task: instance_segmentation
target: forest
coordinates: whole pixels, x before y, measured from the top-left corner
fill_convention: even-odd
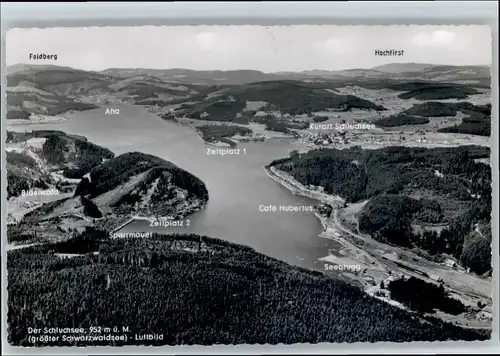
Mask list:
[[[236,145],[233,141],[226,139],[236,135],[242,135],[242,136],[251,134],[254,132],[249,128],[240,126],[230,125],[202,125],[195,128],[200,131],[202,136],[205,141],[210,142],[216,142],[220,141],[229,143],[232,147]]]
[[[74,196],[90,194],[91,198],[97,196],[113,189],[125,182],[131,177],[155,167],[163,165],[172,169],[175,165],[160,158],[154,156],[136,152],[129,152],[116,157],[113,159],[105,162],[89,171],[91,178],[91,182],[87,181],[78,186]]]
[[[371,109],[379,111],[386,110],[384,107],[377,105],[370,101],[351,95],[341,95],[326,91],[321,84],[313,84],[290,80],[269,81],[230,87],[226,88],[223,96],[212,98],[206,98],[203,102],[192,105],[181,106],[177,112],[191,118],[198,119],[221,121],[227,121],[244,124],[248,123],[254,112],[250,115],[245,114],[246,102],[266,102],[280,112],[293,115],[306,114],[322,111],[331,108],[346,111],[353,109]]]
[[[434,102],[427,102],[422,104],[417,104],[400,114],[385,118],[379,119],[373,123],[377,125],[390,127],[411,124],[424,124],[429,122],[428,117],[437,117],[454,116],[460,111],[466,115],[459,124],[447,127],[440,128],[437,132],[450,133],[456,133],[486,136],[490,136],[491,132],[491,104],[483,105],[477,105],[467,102],[450,103]]]
[[[67,167],[63,170],[63,175],[68,178],[81,178],[93,168],[99,165],[106,159],[111,159],[114,157],[114,153],[107,149],[94,144],[85,140],[75,140],[75,147],[77,154],[77,158],[74,159],[76,167],[73,166]]]
[[[211,121],[234,122],[244,124],[248,124],[249,121],[247,116],[243,116],[239,117],[238,115],[246,106],[245,101],[239,100],[216,100],[212,99],[200,104],[196,104],[191,108],[183,112],[186,117]]]
[[[433,256],[438,256],[442,253],[446,253],[460,260],[463,266],[480,275],[491,271],[492,266],[491,261],[491,224],[490,220],[491,206],[483,206],[473,203],[471,208],[452,218],[446,216],[439,203],[434,200],[417,200],[406,196],[394,195],[383,195],[372,198],[358,216],[360,231],[370,234],[375,239],[382,242],[410,248],[416,247],[428,252]],[[441,231],[435,230],[414,231],[411,225],[416,224],[432,226],[436,224],[443,227]],[[489,227],[480,234],[473,230],[476,224]]]
[[[230,95],[240,100],[249,101],[264,101],[274,106],[279,108],[280,111],[294,115],[323,111],[329,108],[342,109],[346,111],[353,109],[363,109],[386,110],[384,107],[377,105],[370,101],[351,95],[341,95],[326,91],[321,85],[303,83],[298,81],[286,80],[279,81],[271,81],[249,84],[236,87],[230,91]]]
[[[428,283],[420,279],[414,277],[406,278],[402,278],[394,280],[389,283],[387,288],[390,292],[392,299],[400,302],[412,310],[422,313],[434,313],[436,308],[448,314],[457,315],[466,311],[466,307],[458,300],[450,297],[442,285],[436,285],[432,283]]]
[[[429,119],[424,117],[420,117],[408,115],[403,113],[375,120],[373,123],[377,126],[388,127],[393,127],[405,125],[414,125],[425,124],[429,123]]]
[[[79,102],[72,100],[68,100],[68,98],[50,93],[41,94],[37,92],[15,92],[9,91],[7,94],[7,102],[10,108],[7,113],[7,119],[28,119],[33,114],[39,114],[43,115],[56,116],[72,110],[77,111],[83,111],[97,108],[96,105],[87,103]],[[28,104],[36,98],[40,106],[35,109]]]
[[[24,190],[35,188],[45,189],[54,184],[48,172],[62,169],[64,177],[71,178],[80,178],[103,161],[115,157],[111,151],[87,141],[84,137],[68,135],[60,131],[46,131],[42,130],[23,133],[18,133],[7,131],[7,143],[23,142],[33,138],[46,138],[41,150],[35,152],[44,164],[41,168],[28,153],[7,152],[7,160],[8,196],[17,196]]]
[[[45,137],[46,141],[43,146],[42,151],[43,157],[50,164],[63,169],[63,175],[68,178],[80,178],[96,166],[100,164],[106,159],[110,159],[114,157],[114,153],[107,149],[89,142],[86,138],[66,134],[62,132],[39,131],[34,133],[34,137]]]
[[[412,98],[423,101],[430,100],[461,99],[465,99],[470,95],[479,93],[477,90],[470,87],[453,84],[452,85],[440,84],[433,84],[435,85],[423,87],[406,92],[398,95],[399,98],[404,99],[410,99]]]
[[[430,117],[438,117],[455,116],[457,113],[457,109],[455,103],[447,103],[439,102],[429,101],[427,102],[413,105],[411,108],[408,109],[403,113],[411,116]]]
[[[20,195],[23,190],[27,190],[35,188],[44,189],[48,188],[48,184],[50,183],[50,177],[39,169],[34,159],[27,155],[13,151],[12,152],[6,151],[7,191],[7,198]]]
[[[359,230],[369,234],[377,240],[402,246],[409,247],[412,245],[412,232],[411,225],[414,221],[426,224],[432,224],[443,223],[446,219],[439,203],[435,200],[415,199],[402,195],[391,195],[387,194],[374,197],[366,205],[359,216]],[[420,244],[430,250],[432,246],[425,246],[425,240]]]
[[[340,195],[349,202],[354,202],[369,198],[384,193],[396,193],[401,192],[411,184],[419,186],[423,185],[428,188],[457,197],[463,196],[462,191],[470,187],[486,192],[490,191],[489,184],[491,180],[491,170],[489,166],[473,161],[477,158],[487,158],[490,154],[489,148],[471,145],[454,148],[424,148],[395,146],[374,150],[363,150],[359,147],[353,147],[345,150],[329,149],[319,149],[284,159],[276,160],[268,164],[293,175],[296,180],[306,185],[310,184],[324,187],[326,192],[335,195]],[[460,177],[473,175],[481,179],[473,187]],[[435,170],[450,175],[449,179],[441,179],[436,175]]]
[[[485,136],[491,136],[491,117],[480,113],[474,112],[470,112],[468,117],[464,117],[461,123],[449,127],[445,127],[438,130],[438,132],[449,133],[456,133],[476,135]]]
[[[94,168],[89,173],[92,180],[82,179],[75,192],[75,196],[86,196],[95,197],[114,189],[126,182],[132,177],[141,173],[147,173],[138,188],[136,197],[126,195],[124,203],[132,204],[136,202],[140,199],[140,192],[144,193],[151,188],[151,183],[158,178],[162,178],[156,190],[169,189],[173,186],[187,191],[188,195],[187,198],[194,197],[204,200],[208,199],[208,193],[204,183],[196,177],[189,173],[179,168],[172,163],[151,155],[135,152],[129,152],[121,155],[109,160]],[[162,201],[163,195],[158,193],[152,195],[151,205]],[[164,176],[168,174],[168,179]]]
[[[491,104],[483,105],[475,105],[469,102],[460,102],[456,103],[448,102],[440,102],[428,101],[428,102],[413,105],[410,109],[406,110],[405,113],[418,116],[425,117],[456,116],[457,111],[461,111],[467,114],[479,114],[485,116],[491,116]]]
[[[465,238],[464,245],[460,258],[461,263],[472,271],[478,274],[492,275],[492,243],[491,224],[489,220],[481,222],[487,225],[486,233],[479,233],[475,231],[470,232]]]
[[[292,133],[291,129],[304,129],[310,126],[307,122],[295,122],[291,120],[283,118],[283,119],[273,115],[266,115],[264,116],[254,116],[251,121],[254,122],[265,125],[265,129],[271,131],[280,132],[288,134]]]
[[[432,148],[388,147],[376,150],[363,150],[358,147],[343,150],[329,149],[320,149],[274,161],[270,165],[288,173],[304,185],[322,186],[328,194],[341,196],[348,202],[355,202],[370,199],[358,216],[360,232],[368,233],[380,241],[407,247],[418,247],[433,254],[448,253],[460,259],[464,265],[477,273],[483,273],[491,269],[491,256],[486,247],[488,243],[484,242],[479,246],[465,243],[477,223],[484,222],[488,225],[491,218],[491,167],[482,163],[475,162],[474,158],[489,157],[489,148],[477,146],[461,146],[454,148]],[[445,228],[437,235],[432,232],[414,233],[413,224],[430,225],[438,224]],[[423,195],[429,197],[417,200],[409,196]]]
[[[484,340],[490,336],[474,330],[466,330],[441,321],[424,322],[415,315],[372,298],[356,287],[318,272],[292,266],[256,252],[251,248],[208,237],[195,235],[155,235],[148,239],[108,239],[106,232],[90,229],[68,241],[8,252],[8,341],[14,345],[30,346],[26,331],[28,326],[42,328],[47,326],[70,327],[111,326],[130,327],[128,344],[170,345],[193,344],[209,345],[218,343],[225,344],[346,342],[468,340]],[[160,333],[164,335],[163,341],[134,341],[131,334]],[[71,258],[60,258],[56,253],[80,254]],[[61,340],[51,345],[69,345]],[[110,344],[98,340],[95,344]],[[81,342],[77,346],[89,345]]]
[[[164,87],[160,84],[158,85],[152,84],[149,82],[136,82],[132,83],[129,83],[126,88],[128,95],[133,97],[136,102],[146,99],[153,98],[158,98],[158,94],[169,94],[173,96],[177,95],[182,94],[182,92]],[[144,104],[151,104],[151,101],[144,101]],[[165,103],[165,100],[161,101],[162,100],[158,101]]]
[[[328,120],[330,118],[327,116],[314,116],[313,118],[313,122],[316,123],[318,123],[323,122]]]
[[[84,137],[73,135],[69,135],[61,131],[40,130],[29,133],[12,133],[7,135],[7,139],[13,142],[25,141],[31,138],[45,138],[46,140],[42,147],[41,158],[47,161],[48,164],[53,166],[58,169],[63,169],[63,175],[69,178],[80,178],[92,168],[99,164],[105,159],[109,159],[114,157],[114,153],[103,147],[94,144],[90,142]]]
[[[52,69],[47,69],[39,70],[33,69],[7,74],[7,86],[11,87],[14,86],[18,86],[21,82],[26,81],[35,83],[42,89],[46,89],[52,85],[56,85],[64,83],[70,83],[84,81],[102,81],[103,85],[106,84],[105,80],[110,78],[109,76],[95,72],[89,72],[82,70],[73,69],[69,70],[61,68],[62,69],[56,68]]]
[[[178,205],[193,203],[193,200],[197,200],[201,203],[205,202],[209,199],[208,192],[203,182],[188,172],[176,167],[172,168],[166,168],[161,165],[150,170],[132,192],[126,194],[114,203],[113,207],[118,215],[126,216],[130,216],[131,211],[136,211],[135,206],[147,199],[147,204],[142,204],[141,211],[141,215],[164,216],[177,216],[179,209]],[[182,195],[184,191],[188,193],[186,196]]]

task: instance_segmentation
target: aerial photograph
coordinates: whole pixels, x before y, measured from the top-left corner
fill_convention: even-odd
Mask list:
[[[344,26],[322,25],[265,26],[201,26],[139,26],[16,28],[6,34],[6,79],[4,165],[6,176],[3,246],[7,251],[7,339],[10,346],[33,347],[64,346],[152,346],[449,341],[490,341],[493,323],[492,212],[492,172],[490,159],[492,38],[489,26]]]

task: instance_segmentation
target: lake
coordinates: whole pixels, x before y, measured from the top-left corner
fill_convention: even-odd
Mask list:
[[[246,149],[246,154],[225,156],[207,155],[207,148],[212,147],[205,144],[192,129],[178,124],[167,122],[137,106],[116,106],[120,111],[120,115],[104,115],[105,108],[71,114],[71,120],[59,123],[9,126],[10,130],[21,131],[28,130],[58,130],[87,137],[89,141],[112,150],[116,155],[136,151],[154,155],[170,161],[200,178],[206,184],[209,194],[209,201],[205,209],[189,216],[190,227],[151,227],[148,221],[136,221],[126,226],[121,232],[144,231],[167,232],[188,232],[221,238],[233,242],[250,246],[262,253],[299,266],[322,269],[324,265],[317,259],[327,255],[331,242],[317,236],[322,230],[320,222],[311,212],[259,212],[260,205],[310,206],[318,203],[314,200],[294,195],[266,175],[263,167],[274,159],[288,156],[290,151],[301,148],[290,139],[272,139],[265,142],[254,142],[242,143],[237,147]]]

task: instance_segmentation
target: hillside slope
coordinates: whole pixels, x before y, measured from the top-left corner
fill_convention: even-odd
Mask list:
[[[98,107],[88,103],[77,102],[66,97],[46,90],[42,90],[35,87],[33,83],[29,82],[22,82],[22,86],[7,87],[7,119],[21,119],[28,120],[32,114],[55,116],[62,114],[68,111],[81,111],[90,110]]]
[[[250,248],[216,239],[194,235],[170,236],[155,235],[151,238],[106,240],[106,233],[89,230],[80,237],[68,242],[9,252],[8,260],[9,278],[9,342],[14,345],[29,345],[26,328],[56,325],[61,328],[117,325],[120,334],[127,334],[128,342],[116,341],[115,345],[256,344],[342,342],[469,340],[483,340],[489,337],[472,330],[466,330],[432,319],[425,320],[367,295],[357,288],[322,274],[296,267],[258,253]],[[37,342],[33,345],[108,345],[110,341],[64,341],[60,339],[55,342]],[[134,335],[160,333],[161,340],[138,340]],[[62,259],[53,253],[81,254],[72,258]],[[129,332],[122,332],[122,327],[129,327]]]
[[[51,115],[59,115],[71,110],[87,110],[95,108],[99,105],[111,102],[126,102],[149,105],[164,104],[174,100],[184,100],[197,93],[198,86],[167,81],[163,81],[157,77],[153,76],[135,74],[124,77],[63,67],[51,66],[20,65],[10,67],[7,77],[7,85],[8,119],[29,119],[30,114]]]
[[[372,68],[375,70],[382,72],[391,77],[397,79],[405,78],[408,79],[419,79],[437,82],[447,81],[456,83],[465,82],[478,84],[482,86],[490,86],[491,78],[491,66],[481,65],[466,65],[462,66],[444,65],[439,65],[419,63],[392,63]]]
[[[131,152],[119,156],[96,167],[89,172],[89,177],[82,180],[75,192],[75,196],[88,196],[102,211],[110,211],[119,215],[128,215],[132,212],[138,215],[147,216],[183,216],[201,208],[208,199],[208,193],[204,184],[198,178],[169,162],[154,156],[135,152]]]
[[[72,135],[59,131],[46,131],[42,130],[24,133],[7,131],[6,147],[7,155],[6,154],[7,186],[8,197],[20,195],[21,191],[36,188],[46,188],[57,183],[50,173],[59,171],[64,178],[79,179],[94,167],[115,156],[111,151],[87,141],[84,137]]]
[[[359,216],[359,230],[380,241],[406,247],[417,247],[434,254],[444,253],[460,258],[469,235],[477,223],[490,224],[491,214],[491,166],[475,162],[476,158],[489,157],[490,153],[489,148],[473,146],[463,146],[456,148],[432,148],[394,147],[375,150],[362,150],[358,147],[343,150],[327,149],[315,150],[288,158],[274,161],[271,165],[290,174],[303,185],[323,186],[327,193],[345,198],[347,202],[356,202],[371,199],[364,207]],[[484,260],[484,265],[478,271],[489,270],[490,260]],[[483,255],[483,250],[477,252]]]
[[[196,177],[171,163],[154,156],[132,151],[110,159],[88,171],[75,188],[73,197],[63,199],[47,204],[28,214],[15,226],[10,228],[7,233],[9,241],[41,242],[66,240],[74,230],[81,231],[87,227],[98,226],[112,231],[126,221],[135,216],[179,219],[203,208],[208,200],[208,193],[204,183]]]
[[[222,87],[217,92],[208,94],[205,98],[200,98],[195,102],[187,103],[178,107],[175,114],[195,119],[236,122],[244,124],[257,119],[252,117],[256,114],[256,111],[248,108],[249,104],[256,103],[261,111],[266,111],[277,117],[284,114],[291,115],[311,114],[315,112],[328,110],[349,111],[353,109],[375,110],[379,111],[387,109],[368,100],[361,99],[353,95],[340,95],[333,92],[329,85],[312,83],[306,83],[290,81],[269,81],[238,86]]]
[[[207,85],[240,85],[250,83],[276,79],[276,75],[264,73],[256,70],[235,70],[225,71],[215,70],[211,71],[193,70],[179,68],[165,69],[125,68],[111,68],[101,72],[102,74],[123,77],[129,77],[139,75],[144,75],[157,77],[166,82],[177,83]]]

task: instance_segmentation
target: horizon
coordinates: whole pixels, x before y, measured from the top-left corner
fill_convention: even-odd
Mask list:
[[[447,63],[451,65],[483,65],[492,63],[491,30],[489,26],[479,25],[450,26],[446,25],[376,26],[293,25],[289,26],[271,26],[249,25],[227,26],[200,25],[196,26],[141,26],[121,27],[117,26],[97,27],[46,28],[12,29],[6,33],[6,64],[22,63],[31,64],[50,64],[97,72],[112,68],[139,68],[150,69],[183,68],[194,70],[256,70],[266,73],[324,70],[331,71],[354,69],[367,69],[391,63]],[[30,54],[56,55],[57,59],[31,59]],[[393,50],[392,54],[374,54],[380,50]]]
[[[255,69],[247,68],[232,69],[228,70],[214,69],[195,69],[184,67],[147,68],[145,67],[111,67],[101,70],[88,70],[71,66],[65,66],[52,64],[17,63],[6,66],[7,70],[13,67],[20,66],[43,67],[47,67],[49,66],[63,68],[69,68],[75,70],[79,70],[100,73],[111,70],[162,70],[166,71],[171,70],[183,70],[197,72],[226,72],[249,71],[259,72],[265,74],[271,74],[269,75],[284,73],[294,73],[298,74],[308,72],[314,72],[318,71],[325,72],[337,72],[359,70],[374,70],[378,67],[389,65],[418,65],[439,66],[462,67],[491,67],[491,64],[465,64],[461,65],[429,63],[407,62],[393,62],[382,65],[378,65],[370,68],[348,68],[332,70],[318,68],[298,71],[285,71],[267,72]]]

